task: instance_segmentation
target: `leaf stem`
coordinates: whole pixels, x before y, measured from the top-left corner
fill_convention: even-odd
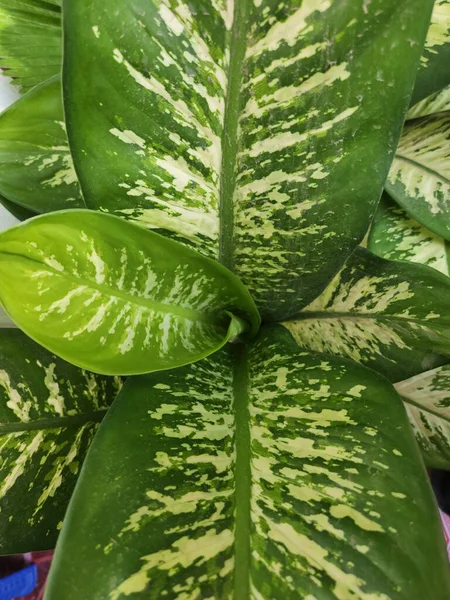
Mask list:
[[[58,417],[43,419],[39,419],[29,422],[20,422],[0,423],[0,435],[13,432],[17,432],[47,429],[56,429],[70,427],[80,426],[86,423],[93,422],[101,422],[108,410],[106,409],[64,417]]]
[[[247,346],[243,344],[237,344],[232,350],[234,358],[233,390],[234,394],[234,408],[236,424],[236,463],[235,470],[236,492],[235,549],[234,600],[248,600],[250,593],[251,517],[251,445],[249,412]]]
[[[238,126],[240,106],[240,91],[242,79],[242,69],[245,57],[246,43],[246,33],[248,18],[249,0],[239,0],[234,4],[235,10],[231,35],[230,59],[228,75],[228,84],[224,120],[224,126],[222,138],[222,157],[220,195],[220,225],[219,258],[220,262],[229,269],[233,271],[233,200],[236,182],[236,162],[238,147]]]

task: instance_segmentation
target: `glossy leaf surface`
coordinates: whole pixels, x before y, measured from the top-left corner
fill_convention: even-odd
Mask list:
[[[395,382],[440,365],[450,358],[450,279],[433,269],[417,264],[384,260],[359,247],[344,268],[335,278],[322,295],[291,320],[283,322],[301,347],[306,349],[349,357],[382,373]]]
[[[62,53],[61,24],[61,0],[0,0],[0,67],[8,69],[8,75],[14,78],[14,82],[20,86],[24,92],[39,84],[53,76],[61,72]]]
[[[80,181],[88,207],[112,212],[189,243],[233,268],[249,288],[264,318],[272,321],[296,312],[320,293],[364,235],[377,202],[399,134],[431,13],[432,0],[375,0],[365,3],[348,0],[233,1],[217,0],[138,0],[124,8],[122,0],[110,0],[107,8],[102,0],[65,1],[64,93],[69,136]]]
[[[296,600],[300,598],[403,600],[445,600],[450,592],[447,559],[434,500],[401,401],[384,378],[349,361],[300,352],[288,334],[279,328],[262,336],[246,357],[239,353],[234,357],[235,379],[231,357],[223,352],[186,368],[129,380],[100,428],[91,450],[72,502],[60,537],[47,594],[48,600],[101,600],[202,598],[250,600]]]
[[[12,554],[53,548],[60,530],[65,512],[87,450],[104,415],[119,390],[120,382],[81,370],[57,358],[36,344],[17,329],[1,328],[0,336],[0,554]]]
[[[446,365],[436,369],[426,372],[404,381],[397,383],[395,387],[405,402],[408,415],[425,460],[428,466],[443,469],[450,470],[450,366]]]
[[[396,204],[385,194],[380,203],[371,227],[367,248],[376,255],[386,259],[407,261],[427,265],[441,272],[446,275],[450,275],[450,258],[449,243],[439,236],[426,229],[416,221],[407,215],[405,211]]]
[[[84,207],[68,144],[63,111],[60,79],[55,78],[38,86],[0,114],[0,193],[9,200],[36,213],[48,212],[68,208]]]
[[[386,190],[409,214],[430,230],[446,239],[450,238],[450,112],[436,114],[406,123],[386,183]]]
[[[7,313],[28,335],[53,352],[74,364],[101,373],[126,375],[176,367],[204,357],[241,333],[245,327],[242,319],[246,319],[255,334],[259,325],[259,317],[251,297],[238,278],[219,264],[182,245],[116,217],[85,210],[55,212],[41,216],[0,234],[0,300]]]
[[[413,104],[436,92],[446,86],[450,84],[450,0],[435,0],[430,26],[426,37],[424,52],[421,58],[420,67],[415,84],[413,95]]]

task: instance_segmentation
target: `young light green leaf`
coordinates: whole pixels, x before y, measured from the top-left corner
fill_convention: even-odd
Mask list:
[[[322,598],[380,600],[446,600],[450,593],[448,563],[435,504],[400,398],[384,378],[350,361],[300,352],[287,333],[277,326],[262,336],[247,355],[220,353],[182,369],[128,380],[96,436],[69,509],[58,544],[47,593],[48,600],[97,600],[139,600],[192,598],[282,600]]]
[[[450,111],[450,85],[427,97],[410,108],[407,114],[407,119],[409,120],[441,112]]]
[[[412,121],[405,124],[401,139],[386,182],[386,190],[408,213],[425,227],[450,241],[450,112],[433,115]]]
[[[60,530],[63,518],[86,452],[100,422],[120,388],[120,381],[95,375],[72,366],[57,358],[36,344],[17,329],[1,329],[0,334],[0,444],[1,452],[0,475],[0,554],[10,554],[53,548]]]
[[[436,235],[408,216],[406,212],[391,200],[388,195],[384,194],[374,218],[369,235],[367,248],[376,255],[389,260],[402,260],[427,265],[445,274],[450,276],[450,259],[449,244],[443,238]]]
[[[450,279],[433,269],[417,264],[385,260],[372,254],[366,249],[358,248],[342,270],[319,297],[294,317],[283,324],[302,348],[351,358],[380,372],[393,381],[398,381],[441,365],[450,358]]]
[[[73,165],[65,129],[60,80],[55,78],[36,87],[3,112],[0,116],[0,193],[9,200],[36,213],[49,212],[61,209],[85,207]]]
[[[57,212],[37,217],[23,224],[0,234],[0,301],[9,316],[31,337],[56,354],[78,366],[100,373],[126,375],[176,367],[200,359],[215,351],[248,327],[255,334],[259,325],[259,316],[250,295],[236,276],[219,264],[176,242],[144,229],[117,217],[85,210]]]
[[[233,269],[249,288],[264,318],[273,320],[293,314],[321,292],[365,234],[381,191],[400,130],[431,12],[432,0],[374,0],[362,3],[351,0],[292,0],[285,2],[239,0],[137,0],[125,11],[122,0],[110,0],[107,11],[103,0],[64,2],[65,43],[64,92],[69,136],[80,181],[88,207],[113,212],[188,243]]]
[[[426,463],[431,467],[450,470],[450,366],[446,365],[436,369],[426,372],[404,381],[400,382],[395,385],[397,391],[405,402],[407,412]]]
[[[450,0],[435,0],[430,27],[426,38],[424,52],[421,58],[420,67],[414,87],[412,104],[416,103],[446,86],[450,84]]]
[[[0,67],[8,69],[8,73],[24,92],[54,76],[61,72],[62,53],[61,18],[61,0],[0,0]]]

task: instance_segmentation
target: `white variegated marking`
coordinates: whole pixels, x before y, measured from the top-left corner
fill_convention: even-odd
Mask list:
[[[29,440],[29,444],[25,441],[20,442],[20,436],[26,437],[24,434],[9,434],[19,439],[18,449],[20,453],[15,464],[10,471],[4,478],[0,486],[0,499],[4,498],[7,493],[15,484],[20,477],[24,475],[26,471],[27,463],[32,460],[34,454],[38,452],[42,443],[45,439],[45,435],[43,431],[39,431]]]
[[[21,422],[27,423],[30,419],[30,411],[33,405],[32,400],[25,400],[17,389],[12,386],[9,374],[4,370],[0,370],[0,385],[6,392],[8,399],[6,404]]]
[[[249,46],[246,54],[247,58],[258,56],[265,52],[270,52],[276,50],[282,43],[293,46],[297,42],[301,35],[308,26],[307,21],[314,13],[323,13],[327,11],[332,4],[332,0],[304,0],[299,8],[286,21],[280,22],[276,22],[265,36],[253,46]]]

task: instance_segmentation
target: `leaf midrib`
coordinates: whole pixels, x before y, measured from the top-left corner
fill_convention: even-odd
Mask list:
[[[101,422],[107,412],[107,408],[102,410],[94,411],[71,416],[61,417],[51,417],[44,419],[39,419],[29,422],[3,423],[0,424],[0,435],[15,432],[50,429],[56,429],[85,424],[91,422],[96,423]]]
[[[236,452],[235,475],[235,499],[236,503],[235,522],[235,559],[234,582],[234,600],[248,600],[250,596],[250,570],[251,548],[251,446],[248,383],[248,354],[247,345],[239,344],[235,348],[231,347],[232,357],[234,361],[233,376],[233,391],[234,403]]]
[[[233,404],[235,419],[235,449],[236,453],[235,472],[235,504],[234,585],[233,600],[248,600],[250,596],[251,522],[251,446],[249,413],[247,347],[243,344],[239,344],[229,349],[233,363]],[[234,211],[233,202],[236,183],[236,167],[238,147],[238,129],[242,73],[246,49],[246,31],[248,23],[249,0],[238,0],[234,5],[234,13],[231,34],[230,60],[228,72],[228,86],[225,107],[222,141],[222,157],[220,179],[219,221],[220,225],[219,240],[219,261],[230,270],[234,268],[233,245],[233,229]]]
[[[425,171],[431,175],[442,180],[446,183],[450,185],[450,180],[441,174],[431,168],[427,166],[422,163],[416,161],[399,153],[396,153],[395,159],[401,160],[410,164],[421,170]]]
[[[412,323],[419,324],[427,324],[430,322],[438,322],[440,326],[446,327],[446,325],[439,322],[440,317],[432,319],[420,318],[403,317],[396,315],[385,315],[374,313],[332,312],[319,311],[315,312],[302,312],[290,318],[284,320],[284,322],[304,321],[310,319],[320,319],[324,320],[343,319],[360,319],[376,320],[384,322]]]
[[[417,408],[425,413],[432,415],[444,421],[450,425],[450,414],[447,418],[440,413],[435,410],[428,408],[430,407],[425,407],[418,402],[414,401],[407,397],[400,394],[400,396],[405,404],[407,404]]]
[[[230,270],[234,268],[233,249],[233,201],[236,184],[236,167],[238,147],[238,127],[240,103],[240,94],[242,79],[242,73],[246,49],[246,34],[250,0],[238,0],[234,5],[234,15],[231,33],[230,60],[228,72],[228,86],[225,107],[222,140],[222,156],[220,180],[219,219],[220,226],[219,241],[219,261]]]
[[[159,312],[165,314],[171,314],[187,320],[203,322],[212,325],[218,325],[217,313],[205,313],[192,309],[181,307],[180,306],[153,301],[146,302],[141,297],[130,295],[115,288],[111,288],[88,279],[77,277],[65,271],[59,271],[38,260],[12,252],[8,252],[0,249],[0,255],[14,256],[37,264],[49,271],[66,278],[71,281],[76,282],[77,286],[86,286],[91,288],[110,298],[115,297],[126,303],[131,303],[151,311]]]

